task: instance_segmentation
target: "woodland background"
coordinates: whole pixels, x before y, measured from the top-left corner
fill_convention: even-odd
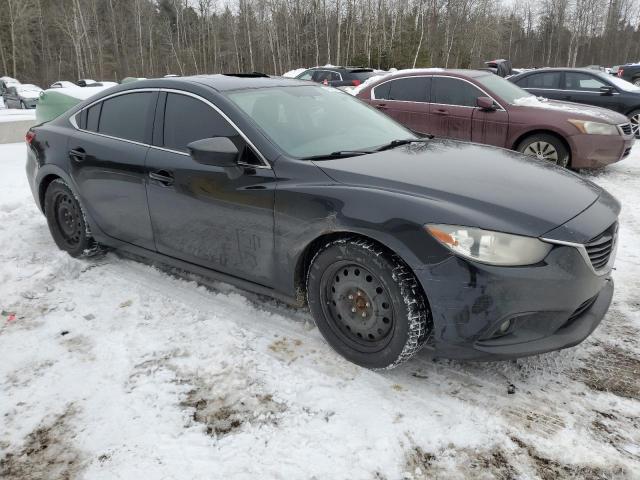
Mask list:
[[[270,74],[280,74],[293,68],[325,64],[369,66],[382,69],[431,66],[471,68],[481,66],[483,61],[501,57],[508,58],[518,67],[555,66],[613,65],[640,60],[640,0],[234,0],[227,2],[212,0],[0,0],[0,75],[10,75],[23,81],[46,86],[54,81],[87,78],[99,80],[119,80],[126,76],[151,77],[172,73],[181,75],[205,73],[258,71]]]

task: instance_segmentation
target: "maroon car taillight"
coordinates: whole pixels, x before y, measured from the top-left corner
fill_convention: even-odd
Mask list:
[[[355,86],[359,86],[362,82],[360,80],[354,79],[356,80],[352,80],[352,85]]]
[[[25,138],[25,142],[29,145],[32,143],[35,138],[35,132],[34,132],[30,130],[26,133]]]

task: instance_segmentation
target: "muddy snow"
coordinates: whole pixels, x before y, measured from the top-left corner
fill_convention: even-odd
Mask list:
[[[56,249],[43,218],[32,200],[24,173],[25,147],[19,144],[0,147],[0,479],[162,479],[233,478],[319,479],[530,478],[640,478],[640,246],[640,148],[627,160],[589,176],[623,201],[614,303],[602,324],[586,342],[572,349],[513,362],[471,363],[436,360],[426,349],[410,362],[390,372],[371,372],[345,362],[325,344],[308,314],[221,284],[203,286],[112,253],[89,260],[74,260]]]

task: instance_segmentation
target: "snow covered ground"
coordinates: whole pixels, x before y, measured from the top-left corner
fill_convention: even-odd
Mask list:
[[[0,471],[2,479],[46,478],[133,479],[298,479],[547,478],[640,478],[640,246],[640,147],[626,160],[590,177],[613,192],[623,203],[614,304],[602,324],[586,342],[573,349],[514,362],[469,363],[435,360],[426,349],[410,362],[393,371],[376,373],[346,363],[325,344],[308,314],[221,284],[209,289],[111,253],[93,260],[75,260],[57,250],[31,197],[24,172],[24,145],[0,145]]]

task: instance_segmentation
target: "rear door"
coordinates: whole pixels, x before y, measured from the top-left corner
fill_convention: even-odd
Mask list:
[[[526,76],[518,80],[516,84],[534,95],[557,100],[567,100],[566,95],[562,88],[563,78],[563,71],[547,71],[549,72],[540,71]]]
[[[566,100],[581,103],[607,108],[615,110],[619,110],[621,105],[618,99],[620,94],[614,86],[594,75],[578,71],[571,72],[567,71],[564,76],[564,89],[566,93]],[[599,90],[603,87],[613,88],[613,92],[609,93],[604,93]]]
[[[430,123],[434,128],[432,133],[439,136],[455,139],[468,141],[472,140],[472,125],[473,113],[476,107],[476,99],[484,94],[477,87],[466,81],[455,77],[434,76],[431,92],[431,101],[429,113]]]
[[[113,238],[149,249],[155,249],[146,196],[145,160],[151,140],[152,125],[158,92],[149,90],[139,90],[112,96],[81,111],[74,119],[78,126],[67,142],[71,174],[77,186],[79,195],[85,208],[103,232]]]
[[[150,149],[146,165],[149,178],[147,192],[157,251],[166,255],[269,286],[273,268],[275,175],[270,167],[227,119],[207,101],[189,93],[170,92],[161,94],[154,135],[154,144],[159,147]],[[232,169],[200,164],[188,154],[187,144],[193,141],[218,136],[229,137],[241,152],[241,168]]]
[[[373,91],[372,105],[412,130],[425,134],[433,133],[432,126],[429,121],[429,108],[428,99],[430,94],[431,82],[431,76],[411,76],[388,81],[377,86]]]

